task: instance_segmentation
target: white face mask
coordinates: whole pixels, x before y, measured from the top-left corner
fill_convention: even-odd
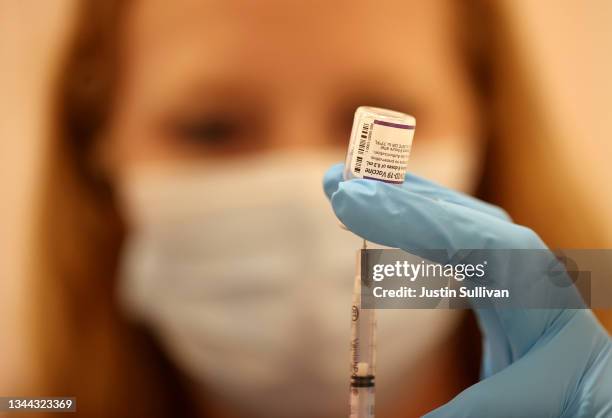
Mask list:
[[[179,367],[215,397],[252,417],[320,416],[326,417],[346,415],[348,397],[350,314],[356,250],[361,247],[361,239],[341,229],[322,191],[321,177],[332,162],[340,160],[339,156],[291,154],[275,154],[202,167],[143,171],[126,176],[121,189],[125,211],[131,230],[123,260],[119,295],[122,303],[134,317],[148,324]],[[459,316],[455,312],[440,310],[384,310],[378,317],[377,403],[380,408],[402,390],[413,366],[450,331]]]

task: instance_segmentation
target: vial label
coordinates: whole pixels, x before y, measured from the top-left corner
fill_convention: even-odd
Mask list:
[[[412,144],[415,126],[411,125],[389,122],[367,117],[361,119],[358,125],[358,135],[354,145],[350,167],[351,172],[355,177],[378,180],[390,183],[403,183]]]

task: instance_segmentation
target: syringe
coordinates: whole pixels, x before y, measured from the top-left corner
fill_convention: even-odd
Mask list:
[[[376,317],[374,309],[362,309],[361,302],[361,275],[362,267],[365,262],[366,252],[366,241],[363,240],[363,249],[358,251],[351,317],[351,357],[350,406],[349,418],[373,418],[375,406],[375,363],[376,341]]]
[[[365,106],[361,106],[355,112],[343,175],[344,180],[357,179],[369,179],[398,185],[404,182],[416,121],[413,116],[391,110]],[[375,309],[362,309],[361,300],[361,272],[365,271],[366,251],[366,241],[364,240],[363,249],[358,252],[352,311],[350,410],[349,418],[374,418],[376,325]]]

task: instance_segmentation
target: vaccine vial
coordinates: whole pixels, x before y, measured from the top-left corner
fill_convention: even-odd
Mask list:
[[[410,154],[416,123],[415,117],[403,113],[375,107],[361,106],[356,110],[353,123],[343,176],[345,180],[357,178],[369,179],[396,184],[403,183]]]

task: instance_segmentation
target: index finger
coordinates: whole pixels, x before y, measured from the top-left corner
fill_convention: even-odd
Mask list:
[[[485,202],[463,193],[449,189],[435,183],[413,174],[407,174],[402,185],[393,187],[399,187],[430,198],[436,200],[440,200],[477,210],[503,220],[510,220],[509,216],[503,209]],[[324,176],[323,183],[324,191],[330,200],[332,195],[338,188],[339,184],[343,181],[343,164],[337,164],[329,168]]]

